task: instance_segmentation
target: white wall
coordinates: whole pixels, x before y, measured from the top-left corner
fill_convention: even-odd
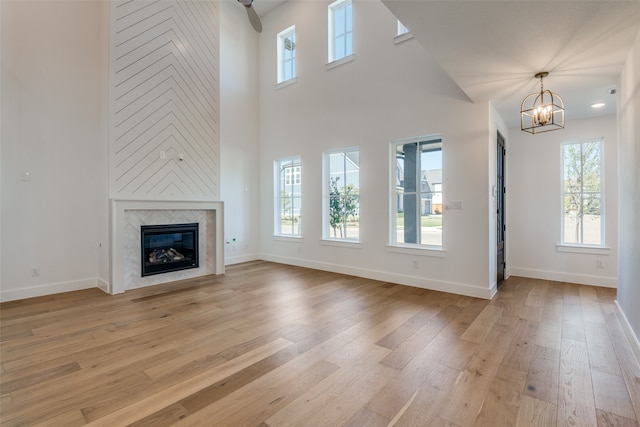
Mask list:
[[[617,218],[618,214],[617,159],[617,136],[615,115],[605,117],[577,120],[567,120],[565,129],[541,134],[531,135],[516,129],[511,130],[507,148],[507,160],[508,172],[506,177],[507,187],[507,268],[511,275],[612,287],[616,287],[618,242]],[[561,143],[597,137],[604,137],[605,233],[605,246],[609,249],[595,253],[575,253],[559,252],[555,246],[561,242]],[[604,268],[597,268],[595,260],[602,260]]]
[[[343,272],[429,288],[487,297],[491,295],[488,252],[495,249],[487,231],[489,206],[489,104],[472,104],[460,90],[414,39],[395,45],[396,20],[381,2],[355,1],[353,5],[355,60],[327,71],[327,2],[287,2],[265,17],[259,46],[260,82],[260,229],[262,258],[271,260]],[[443,137],[443,187],[445,204],[451,200],[463,200],[464,210],[444,212],[444,257],[424,256],[423,251],[391,252],[387,250],[389,231],[389,144],[391,140],[440,133]],[[360,245],[327,245],[322,242],[322,190],[321,167],[323,150],[360,146],[361,184]],[[303,168],[303,239],[273,238],[273,163],[274,159],[300,154]],[[276,89],[276,34],[292,24],[296,25],[298,78],[296,83]]]
[[[104,154],[105,139],[103,134],[105,65],[104,35],[106,14],[103,2],[50,1],[2,1],[2,47],[2,199],[1,300],[7,300],[96,286],[100,267],[106,260],[104,211],[107,189]],[[39,276],[32,276],[32,267],[39,267]],[[30,175],[30,181],[23,180],[27,171]]]
[[[617,164],[619,171],[619,190],[621,197],[619,220],[619,230],[618,291],[618,296],[617,300],[636,338],[635,342],[639,357],[640,349],[638,342],[640,335],[640,311],[637,307],[640,303],[640,237],[640,32],[627,59],[618,84],[618,97],[617,101],[619,124],[618,128],[619,134],[619,159]]]
[[[259,120],[258,99],[258,63],[257,58],[258,38],[249,23],[243,6],[235,1],[224,1],[220,3],[221,17],[220,39],[221,145],[221,198],[225,204],[225,264],[233,264],[258,258],[259,248],[258,218],[260,214],[258,176],[258,124]]]

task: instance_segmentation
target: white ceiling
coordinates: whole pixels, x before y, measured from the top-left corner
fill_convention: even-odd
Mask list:
[[[625,60],[640,29],[640,0],[501,0],[495,1],[471,0],[382,0],[391,12],[407,26],[418,41],[473,101],[490,100],[509,126],[518,126],[520,105],[526,95],[539,91],[540,83],[534,76],[538,71],[549,71],[549,75],[544,81],[545,87],[563,98],[566,109],[566,119],[615,114],[615,95],[609,95],[608,90],[614,88]],[[263,16],[272,11],[287,0],[256,0],[254,6],[259,15]],[[606,102],[605,108],[594,110],[589,106],[596,102]]]
[[[254,0],[253,6],[260,17],[264,16],[268,13],[287,0]]]
[[[519,1],[514,0],[484,1],[383,0],[384,4],[409,28],[416,38],[472,100],[491,100],[500,114],[509,126],[518,126],[520,105],[526,95],[539,91],[540,82],[533,77],[539,70],[551,73],[544,80],[545,88],[560,95],[565,103],[567,119],[615,113],[615,95],[608,95],[608,89],[614,88],[625,60],[640,29],[640,1],[571,0]],[[594,111],[589,105],[596,102],[606,102],[606,108]]]

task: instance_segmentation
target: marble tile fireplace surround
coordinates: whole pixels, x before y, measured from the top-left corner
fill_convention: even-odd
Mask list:
[[[223,202],[158,201],[117,200],[111,199],[111,282],[109,293],[116,294],[131,289],[204,275],[224,273],[224,225]],[[142,277],[141,270],[141,252],[140,229],[142,225],[182,224],[180,223],[199,223],[199,239],[200,266],[196,268]]]

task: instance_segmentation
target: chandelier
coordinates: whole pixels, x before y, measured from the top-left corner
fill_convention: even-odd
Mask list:
[[[538,72],[534,77],[540,79],[540,92],[528,95],[523,101],[521,105],[521,130],[533,134],[556,130],[564,128],[564,118],[565,110],[562,98],[558,95],[548,90],[544,90],[543,83],[543,78],[548,76],[549,72]]]

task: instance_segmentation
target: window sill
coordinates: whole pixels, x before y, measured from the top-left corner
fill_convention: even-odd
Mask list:
[[[358,249],[362,248],[360,241],[354,240],[349,240],[329,239],[323,239],[319,242],[323,245],[327,246],[344,247]]]
[[[299,243],[304,241],[303,240],[302,236],[284,235],[273,235],[272,237],[274,241],[293,242]]]
[[[576,253],[592,254],[603,255],[609,255],[610,248],[606,247],[594,246],[573,245],[561,244],[556,244],[556,248],[557,252]]]
[[[424,246],[426,247],[408,246],[397,246],[387,245],[386,250],[388,252],[431,257],[438,257],[442,258],[446,257],[446,251],[440,247],[432,247]]]
[[[329,70],[337,67],[355,60],[355,54],[351,54],[351,55],[346,56],[337,60],[335,60],[326,64],[326,69]]]
[[[394,37],[394,43],[397,45],[406,41],[414,38],[414,35],[410,33],[403,33],[405,34],[398,35]]]
[[[296,83],[297,81],[297,76],[290,79],[280,82],[276,84],[276,90],[289,86]]]

